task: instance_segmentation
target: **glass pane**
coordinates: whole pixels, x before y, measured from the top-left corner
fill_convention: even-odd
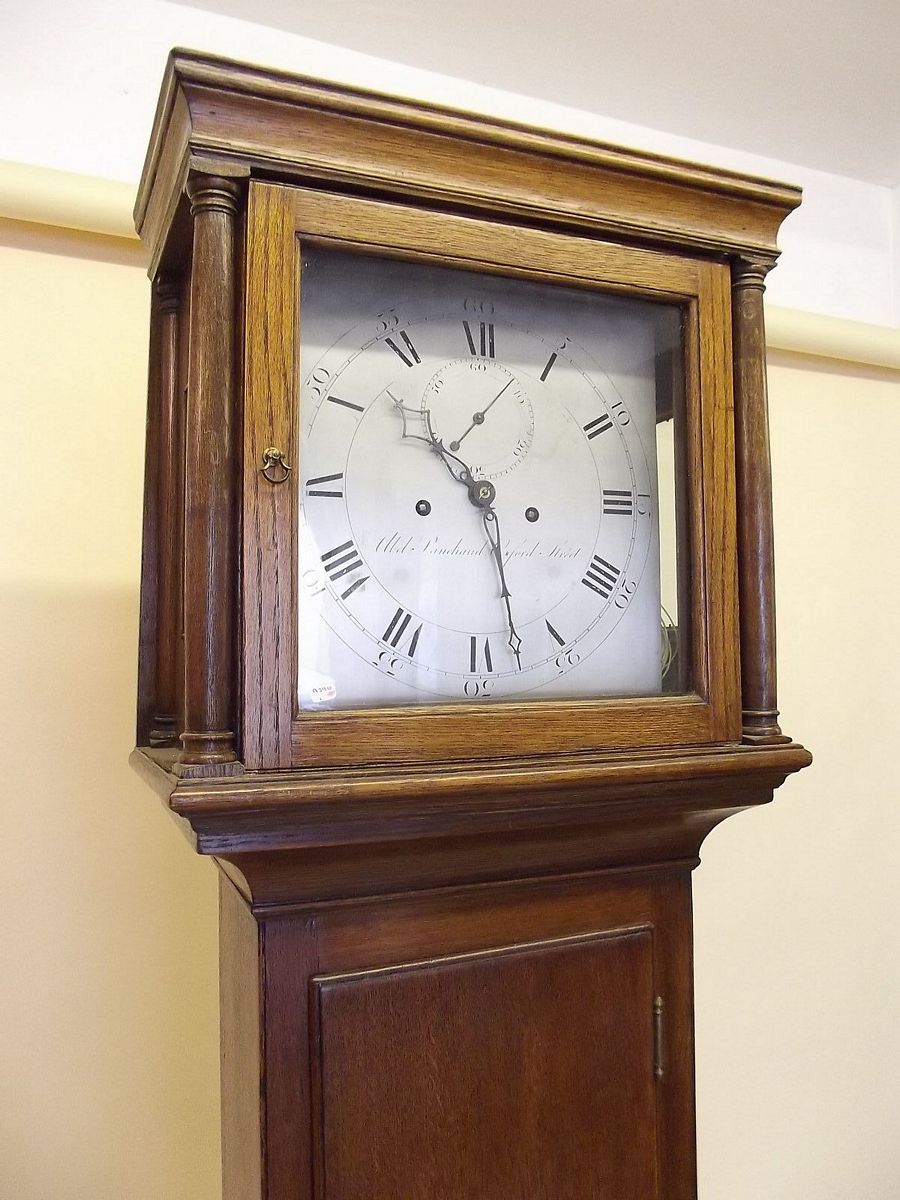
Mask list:
[[[683,485],[679,446],[683,443],[681,319],[680,309],[593,290],[306,247],[302,256],[298,698],[302,709],[660,694],[687,687],[678,623],[687,610],[678,487]]]
[[[683,693],[691,688],[690,653],[690,576],[688,552],[688,513],[686,455],[686,422],[684,388],[684,357],[681,333],[681,314],[676,308],[666,308],[659,311],[660,332],[657,341],[657,495],[660,559],[662,690],[668,693]]]

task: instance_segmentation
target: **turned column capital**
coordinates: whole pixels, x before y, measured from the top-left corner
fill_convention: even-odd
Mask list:
[[[236,216],[239,210],[242,188],[239,180],[222,175],[196,172],[189,175],[185,185],[185,190],[191,204],[191,213],[192,217],[205,212],[221,212],[231,216]]]
[[[770,270],[774,267],[776,260],[772,257],[761,255],[739,255],[732,259],[731,272],[733,290],[754,288],[764,292],[766,278]]]

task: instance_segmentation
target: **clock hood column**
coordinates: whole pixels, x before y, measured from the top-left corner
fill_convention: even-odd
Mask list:
[[[747,256],[734,259],[732,266],[738,554],[743,740],[749,743],[771,743],[790,742],[778,725],[775,652],[774,553],[763,299],[765,277],[774,260]]]
[[[223,765],[237,761],[235,730],[235,612],[237,592],[236,545],[237,523],[237,391],[235,373],[235,341],[237,284],[236,229],[241,188],[236,179],[198,173],[188,179],[186,188],[191,204],[193,246],[190,313],[190,346],[185,434],[184,591],[185,659],[184,725],[181,754],[174,768],[180,773],[196,774],[206,768],[221,772]]]
[[[181,588],[183,515],[180,510],[183,500],[182,468],[183,458],[183,411],[178,392],[179,325],[181,293],[179,278],[172,273],[162,273],[156,281],[156,324],[158,363],[156,369],[156,414],[158,446],[158,467],[156,477],[156,600],[157,626],[153,720],[149,733],[150,744],[154,746],[177,744],[179,725],[178,641],[181,635]]]

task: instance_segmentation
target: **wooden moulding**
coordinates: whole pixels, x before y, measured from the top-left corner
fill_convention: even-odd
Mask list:
[[[704,250],[777,253],[775,237],[783,217],[800,202],[799,189],[737,174],[443,108],[253,67],[178,49],[170,55],[135,210],[136,225],[156,264],[185,182],[190,155],[241,160],[257,179],[317,181],[352,186],[395,199],[423,199],[434,205],[516,218],[521,221]]]
[[[253,902],[267,904],[417,888],[544,874],[696,861],[703,838],[725,816],[769,801],[786,776],[812,761],[803,747],[788,744],[625,755],[585,755],[407,768],[250,773],[240,778],[175,780],[171,773],[172,752],[135,751],[132,762],[187,825],[198,852],[214,855]]]

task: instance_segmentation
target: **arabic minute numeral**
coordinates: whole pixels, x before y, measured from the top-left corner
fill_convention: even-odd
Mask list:
[[[636,581],[627,581],[621,588],[615,598],[614,602],[616,607],[621,610],[625,609],[636,591],[637,585]]]
[[[324,592],[325,588],[320,570],[310,568],[303,571],[301,575],[301,580],[309,595],[314,596],[318,595]]]
[[[390,677],[396,677],[402,670],[405,665],[405,661],[401,658],[395,656],[389,651],[380,651],[376,657],[372,660],[372,665]]]
[[[309,379],[309,388],[312,395],[317,401],[321,400],[330,383],[331,377],[331,372],[325,367],[320,365],[314,368]]]
[[[463,309],[467,312],[479,315],[492,316],[495,310],[493,302],[489,300],[480,300],[473,298],[466,298],[463,303]]]
[[[467,679],[464,685],[464,692],[465,696],[471,699],[477,698],[486,699],[490,698],[490,689],[492,688],[494,681],[490,679]]]
[[[390,309],[380,314],[376,318],[376,327],[377,335],[381,336],[398,328],[400,323],[400,319],[399,315],[395,309]]]
[[[631,419],[623,400],[618,399],[608,406],[619,426],[624,426],[630,424]]]
[[[581,660],[580,654],[576,650],[572,650],[559,654],[554,660],[558,671],[561,673],[578,665]]]

